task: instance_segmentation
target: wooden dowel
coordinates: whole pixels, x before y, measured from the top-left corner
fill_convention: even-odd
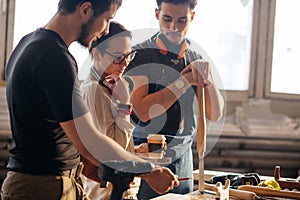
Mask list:
[[[205,109],[205,98],[204,87],[200,86],[198,86],[197,90],[198,104],[199,108],[199,112],[197,124],[197,150],[199,157],[199,181],[198,183],[199,191],[202,195],[204,192],[204,157],[206,149],[206,128]]]

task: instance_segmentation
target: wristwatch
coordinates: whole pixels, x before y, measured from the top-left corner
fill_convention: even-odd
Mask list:
[[[175,83],[175,87],[180,90],[183,88],[184,88],[185,84],[182,80],[177,80]]]
[[[132,109],[132,104],[126,104],[118,103],[117,105],[118,109],[122,109],[131,111]]]

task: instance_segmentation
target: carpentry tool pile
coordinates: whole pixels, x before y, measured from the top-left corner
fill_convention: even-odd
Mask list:
[[[255,193],[257,196],[261,196],[262,198],[260,199],[276,199],[283,199],[281,198],[288,199],[300,199],[300,183],[299,178],[296,180],[289,180],[281,178],[280,177],[280,166],[276,166],[274,172],[274,181],[277,182],[280,188],[276,189],[267,187],[253,186],[249,185],[245,185],[238,187],[238,189]]]
[[[230,181],[231,180],[227,179],[223,187],[222,186],[221,182],[214,184],[204,183],[204,191],[202,194],[198,191],[192,192],[194,193],[189,194],[189,200],[199,200],[206,199],[214,200],[212,199],[225,200],[283,200],[300,199],[300,176],[296,179],[288,179],[280,178],[280,167],[276,165],[274,172],[274,179],[269,179],[261,181],[258,185],[241,185],[237,187],[230,185]]]
[[[200,193],[197,191],[191,194],[190,195],[190,200],[211,199],[229,200],[233,199],[248,200],[281,200],[300,199],[300,176],[296,179],[290,179],[280,178],[280,167],[276,165],[274,172],[274,179],[267,179],[262,181],[258,184],[254,185],[248,184],[243,184],[237,187],[236,187],[234,183],[230,186],[230,181],[231,180],[227,179],[223,188],[221,182],[214,184],[204,183],[204,189],[205,189],[204,193]]]
[[[268,199],[276,199],[280,198],[289,199],[300,199],[300,180],[291,182],[293,181],[284,180],[280,178],[280,167],[276,166],[274,173],[275,182],[279,184],[278,189],[259,186],[249,185],[242,185],[235,189],[230,189],[230,181],[228,178],[224,186],[219,182],[214,185],[205,183],[204,178],[204,158],[206,147],[206,128],[205,109],[205,105],[204,88],[199,86],[197,91],[199,110],[197,130],[197,150],[199,157],[199,187],[197,191],[189,195],[191,200],[210,199],[226,200],[233,199],[249,200]],[[207,194],[210,190],[214,194]]]
[[[186,195],[172,194],[170,193],[166,195],[152,199],[153,200],[213,200],[215,199],[220,200],[263,200],[300,199],[300,177],[295,181],[291,181],[280,178],[280,167],[276,166],[274,173],[274,181],[265,182],[267,187],[264,187],[262,182],[261,186],[257,180],[255,184],[250,185],[251,182],[248,176],[246,181],[242,181],[241,184],[235,185],[234,188],[230,186],[230,181],[228,178],[225,182],[223,187],[221,181],[214,184],[209,184],[204,181],[204,158],[206,147],[206,129],[205,108],[205,104],[204,87],[198,87],[197,91],[199,110],[197,129],[197,150],[199,157],[198,184],[199,187],[197,191],[191,193]],[[178,179],[181,181],[187,180],[191,177],[182,177]],[[276,187],[270,189],[270,183],[276,183]]]

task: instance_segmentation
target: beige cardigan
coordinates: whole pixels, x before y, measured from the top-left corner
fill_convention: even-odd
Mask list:
[[[81,85],[81,90],[83,97],[89,108],[95,125],[98,130],[102,133],[110,137],[118,143],[125,149],[130,152],[134,153],[134,147],[132,133],[134,125],[130,123],[130,116],[124,116],[120,117],[116,109],[116,105],[113,101],[110,94],[109,90],[105,87],[101,85],[96,81],[92,80],[85,80]],[[85,191],[92,200],[109,200],[110,194],[111,194],[112,186],[109,184],[107,188],[100,188],[98,183],[87,178],[83,176],[82,177]],[[140,182],[140,178],[135,178],[133,185],[131,185],[131,189],[127,191],[126,197],[130,198],[131,195],[136,195],[138,191]]]

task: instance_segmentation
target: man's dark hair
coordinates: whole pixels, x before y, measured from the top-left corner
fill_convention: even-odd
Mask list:
[[[197,4],[197,0],[156,0],[159,11],[161,9],[161,5],[163,2],[166,3],[171,3],[176,5],[181,4],[189,4],[190,9],[193,10],[195,9],[193,8],[195,8]]]
[[[85,2],[89,2],[92,4],[92,8],[94,12],[94,16],[96,17],[100,15],[105,12],[110,10],[112,5],[117,5],[118,9],[121,6],[122,2],[122,0],[60,0],[58,4],[58,12],[61,14],[66,14],[74,12],[78,6],[82,5]]]
[[[98,51],[99,52],[103,54],[106,49],[107,49],[109,41],[113,39],[111,38],[115,36],[118,37],[129,37],[131,40],[132,36],[132,33],[126,29],[123,25],[117,22],[113,21],[110,23],[109,32],[107,35],[104,35],[102,36],[96,40],[92,42],[90,52],[91,50],[91,49],[96,48]]]

